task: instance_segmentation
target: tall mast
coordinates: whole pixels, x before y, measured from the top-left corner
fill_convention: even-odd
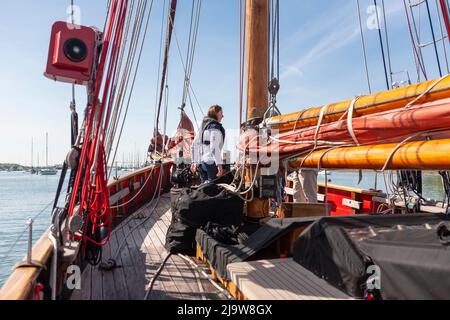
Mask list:
[[[245,27],[247,86],[247,122],[258,119],[262,121],[264,115],[268,108],[269,64],[269,0],[246,0],[246,20]],[[253,200],[247,203],[246,209],[246,213],[249,217],[260,218],[268,216],[269,210],[269,200],[259,199],[256,195]],[[246,185],[251,183],[252,177],[247,172],[246,179]],[[259,171],[254,173],[259,176]]]
[[[269,81],[268,77],[269,69],[268,61],[269,55],[268,45],[269,39],[269,24],[268,20],[269,10],[269,0],[246,0],[246,23],[245,27],[246,47],[247,83],[248,87],[247,96],[247,121],[256,118],[263,118],[264,114],[268,108],[268,85]]]

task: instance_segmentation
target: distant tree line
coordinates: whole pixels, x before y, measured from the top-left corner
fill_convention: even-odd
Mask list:
[[[0,171],[17,171],[28,170],[29,168],[30,167],[23,166],[18,164],[4,163],[0,163]]]

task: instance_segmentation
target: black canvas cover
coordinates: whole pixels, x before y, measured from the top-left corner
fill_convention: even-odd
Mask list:
[[[210,222],[225,226],[234,225],[239,225],[243,220],[243,208],[244,202],[240,198],[221,187],[215,184],[205,184],[196,189],[188,188],[173,190],[171,194],[172,223],[169,227],[166,237],[166,248],[169,252],[174,253],[193,254],[195,249],[195,236],[197,228],[205,227]]]
[[[430,229],[422,228],[385,231],[374,236],[356,244],[365,255],[369,256],[380,269],[380,288],[383,299],[450,299],[450,246],[441,243],[434,225]]]
[[[367,268],[371,265],[377,265],[380,269],[381,291],[382,297],[387,299],[442,298],[450,299],[450,287],[448,281],[436,281],[440,277],[450,278],[450,261],[449,248],[441,243],[437,235],[436,228],[446,217],[442,215],[422,214],[410,215],[370,216],[365,215],[346,217],[324,217],[306,229],[294,244],[294,260],[317,275],[351,296],[358,298],[363,298],[366,281],[369,275]],[[436,289],[440,284],[442,288]]]
[[[206,231],[201,229],[197,230],[196,240],[201,248],[204,255],[209,262],[223,279],[229,280],[227,274],[226,269],[228,264],[249,260],[253,256],[262,250],[266,248],[285,235],[298,228],[306,226],[317,220],[317,216],[310,218],[296,218],[274,219],[269,220],[266,224],[261,225],[248,223],[239,228],[239,233],[242,239],[242,232],[247,235],[247,239],[236,245],[232,245],[222,242]]]

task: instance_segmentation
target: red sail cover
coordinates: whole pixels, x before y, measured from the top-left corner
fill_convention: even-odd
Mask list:
[[[176,155],[181,149],[183,152],[183,158],[191,158],[191,146],[193,141],[195,137],[195,132],[194,127],[192,122],[185,112],[182,111],[180,120],[175,137],[174,137],[169,140],[168,151],[172,156]]]
[[[352,119],[353,133],[360,145],[400,142],[412,136],[411,141],[425,139],[425,136],[414,136],[419,132],[443,130],[439,133],[433,133],[429,136],[442,138],[450,135],[444,131],[450,130],[450,99],[443,99],[411,107],[407,109],[399,109],[365,116]],[[250,144],[249,150],[272,153],[279,153],[282,158],[294,154],[313,149],[316,142],[317,147],[336,147],[341,143],[356,144],[350,132],[346,115],[344,119],[331,123],[321,125],[316,138],[316,126],[304,128],[279,134],[275,134],[268,144],[259,146],[255,143]],[[246,144],[242,136],[238,148],[243,151]],[[246,136],[245,140],[250,141],[251,137]]]

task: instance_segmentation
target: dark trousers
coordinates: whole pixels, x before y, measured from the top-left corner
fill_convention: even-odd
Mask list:
[[[199,169],[200,169],[200,174],[202,183],[207,182],[205,181],[210,181],[210,182],[216,179],[217,177],[218,172],[218,168],[216,164],[209,164],[202,162]]]

